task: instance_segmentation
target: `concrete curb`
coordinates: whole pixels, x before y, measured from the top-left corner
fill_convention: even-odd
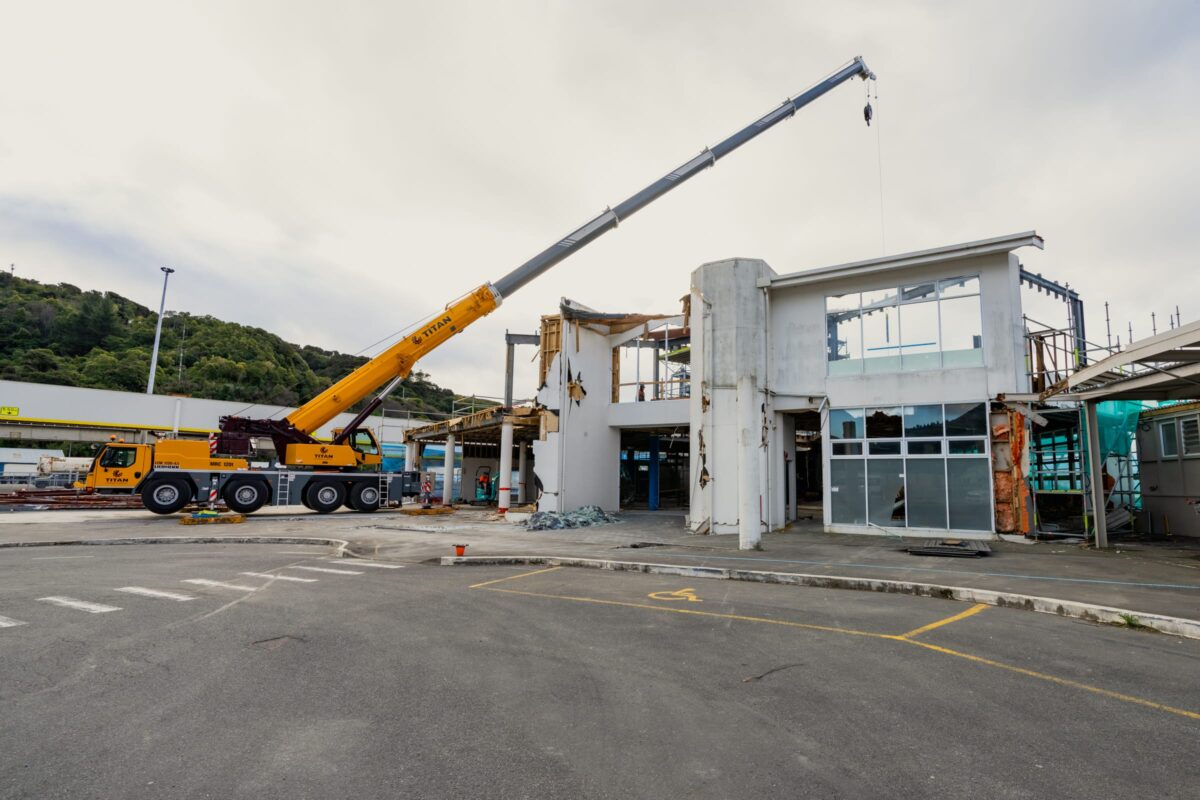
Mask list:
[[[1200,640],[1200,621],[1103,606],[1082,602],[971,588],[884,579],[778,572],[585,558],[545,556],[446,556],[441,558],[441,566],[510,565],[540,565],[574,567],[703,578],[732,580],[823,588],[903,594],[1012,608],[1125,627],[1127,618],[1134,617],[1139,625],[1159,632]]]
[[[66,546],[134,545],[153,544],[211,544],[215,543],[248,544],[280,544],[317,545],[337,547],[337,557],[343,557],[351,545],[346,540],[326,538],[274,536],[174,536],[172,537],[126,537],[99,539],[81,539],[67,540],[0,542],[0,549],[11,548]]]

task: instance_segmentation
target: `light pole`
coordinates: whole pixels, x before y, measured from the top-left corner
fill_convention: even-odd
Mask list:
[[[168,267],[159,267],[164,274],[163,289],[156,329],[146,393],[152,396],[154,389],[155,379],[164,311],[165,307],[165,299],[169,277],[175,270]]]

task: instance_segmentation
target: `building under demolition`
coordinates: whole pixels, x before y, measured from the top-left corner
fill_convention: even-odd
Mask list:
[[[1037,233],[1029,232],[781,275],[760,259],[730,259],[696,268],[680,310],[657,315],[605,313],[565,299],[557,313],[542,318],[539,335],[509,337],[510,383],[505,404],[488,414],[413,430],[411,442],[446,441],[449,432],[472,454],[479,445],[493,446],[501,509],[509,506],[513,489],[542,510],[567,511],[583,506],[683,510],[694,533],[738,534],[742,547],[755,547],[764,532],[782,529],[803,513],[818,517],[826,531],[959,539],[1044,533],[1091,535],[1102,546],[1109,526],[1170,527],[1175,534],[1198,535],[1194,507],[1200,451],[1196,406],[1147,410],[1145,401],[1200,397],[1200,324],[1187,325],[1122,350],[1087,343],[1081,298],[1067,287],[1024,270],[1017,251],[1044,245]],[[534,402],[512,408],[511,351],[520,343],[539,347],[539,381]],[[1061,300],[1062,325],[1036,324],[1023,313],[1023,286]]]

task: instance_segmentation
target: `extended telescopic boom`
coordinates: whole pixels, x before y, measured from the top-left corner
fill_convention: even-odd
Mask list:
[[[400,341],[292,413],[281,425],[288,427],[293,441],[303,440],[312,441],[311,434],[334,417],[386,383],[387,387],[366,407],[334,442],[341,444],[376,409],[396,384],[410,373],[417,360],[476,320],[498,307],[502,300],[657,199],[839,85],[855,77],[874,80],[875,76],[859,56],[853,61],[794,98],[790,98],[762,117],[698,155],[614,207],[610,208],[493,283],[482,285],[409,333]]]

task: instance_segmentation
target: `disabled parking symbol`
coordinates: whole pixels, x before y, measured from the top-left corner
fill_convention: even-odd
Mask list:
[[[695,595],[694,589],[689,587],[672,592],[662,591],[650,593],[648,597],[655,600],[668,601],[704,602],[700,598]]]

